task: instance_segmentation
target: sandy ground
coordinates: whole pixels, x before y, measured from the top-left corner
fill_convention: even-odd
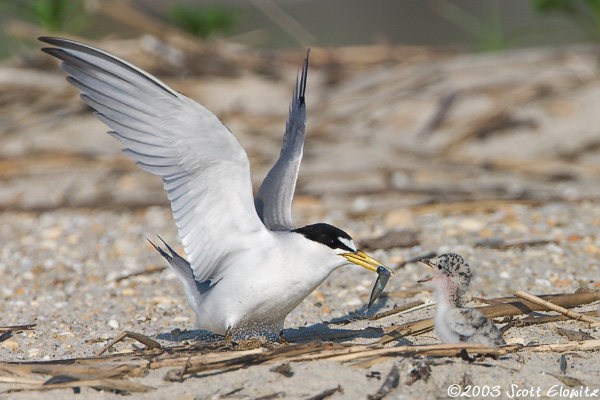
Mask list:
[[[5,361],[56,360],[91,356],[124,330],[138,332],[156,339],[164,346],[180,345],[182,340],[208,340],[202,331],[193,331],[194,316],[187,304],[179,282],[169,270],[120,280],[121,276],[164,264],[144,240],[157,234],[175,243],[175,232],[168,209],[154,207],[137,211],[66,210],[41,213],[2,213],[3,248],[0,272],[3,283],[2,325],[36,323],[35,329],[16,334],[0,346],[0,358]],[[600,202],[587,202],[580,204],[557,203],[541,206],[506,205],[496,212],[459,214],[444,217],[428,213],[415,216],[422,244],[411,248],[372,252],[376,257],[393,266],[394,261],[409,258],[430,250],[460,252],[471,262],[474,273],[471,296],[490,298],[511,295],[518,289],[537,294],[570,293],[583,284],[595,289],[600,285],[597,259],[600,242],[594,235],[600,216]],[[484,387],[500,386],[502,391],[509,390],[513,384],[523,388],[540,387],[543,394],[562,381],[549,374],[560,375],[560,354],[521,352],[494,359],[483,359],[472,363],[455,358],[426,358],[432,369],[430,379],[407,386],[405,382],[416,358],[399,357],[364,368],[324,361],[291,363],[292,377],[270,371],[275,365],[256,366],[236,371],[191,376],[180,384],[162,381],[168,369],[155,371],[143,378],[133,379],[158,389],[143,396],[150,398],[222,397],[255,398],[279,393],[279,397],[306,398],[340,385],[344,392],[335,394],[333,398],[361,398],[375,393],[394,364],[400,369],[400,386],[389,396],[417,398],[445,397],[449,385],[467,382]],[[299,306],[286,320],[286,335],[290,337],[309,337],[339,331],[392,326],[433,315],[434,307],[374,321],[358,321],[343,325],[335,324],[336,320],[362,314],[375,277],[349,265],[338,270]],[[431,288],[415,282],[429,273],[426,267],[410,264],[399,270],[386,289],[390,295],[377,302],[371,314],[414,300],[432,300]],[[508,343],[563,343],[569,340],[555,332],[556,327],[584,331],[598,338],[598,332],[579,322],[562,322],[523,328],[512,328],[504,335]],[[566,355],[568,376],[578,379],[591,388],[600,380],[600,360],[596,352],[571,352]],[[495,250],[476,246],[479,240],[490,235],[489,230],[496,236],[550,239],[552,243],[508,250]],[[404,338],[396,344],[429,344],[438,343],[434,333]],[[375,342],[384,332],[372,333],[343,342],[367,344]],[[50,398],[77,398],[70,389],[43,393]],[[136,342],[129,340],[118,344],[111,350],[117,352],[135,348]],[[91,398],[118,396],[83,388],[83,393]],[[11,398],[35,398],[41,394],[24,392],[2,395]],[[184,335],[172,340],[175,329],[184,330]],[[368,221],[361,221],[360,225],[368,232]]]
[[[510,296],[520,289],[535,294],[571,293],[582,287],[600,290],[600,177],[597,124],[600,81],[595,70],[595,52],[588,49],[543,50],[487,56],[459,55],[439,58],[415,56],[401,63],[394,59],[342,73],[337,84],[327,85],[327,64],[316,54],[308,85],[315,98],[309,111],[309,132],[294,209],[297,226],[322,221],[341,227],[370,249],[369,253],[393,268],[408,259],[430,252],[459,252],[470,262],[474,276],[469,296],[487,298]],[[2,112],[0,215],[0,326],[36,324],[33,330],[18,332],[0,343],[0,361],[52,361],[92,356],[123,331],[143,333],[166,347],[209,340],[205,332],[194,331],[194,315],[187,305],[180,283],[168,269],[127,277],[165,264],[146,241],[159,235],[181,252],[175,227],[158,179],[138,170],[118,153],[118,144],[108,137],[56,71],[26,70],[35,81],[52,82],[45,88],[18,83],[4,84],[0,93]],[[395,357],[367,365],[354,362],[311,361],[291,363],[288,376],[272,370],[281,363],[186,376],[182,382],[166,382],[167,367],[130,380],[156,388],[147,394],[131,394],[127,398],[309,398],[339,387],[329,398],[364,398],[377,392],[394,366],[399,370],[399,385],[387,398],[448,398],[455,384],[490,392],[466,392],[465,398],[566,398],[564,390],[584,390],[573,397],[583,398],[600,383],[600,358],[597,351],[565,353],[566,370],[561,372],[561,354],[524,351],[471,362],[449,357]],[[288,78],[278,80],[257,75],[218,79],[173,79],[168,82],[210,106],[242,140],[252,164],[255,187],[278,154],[295,64]],[[351,265],[337,270],[286,319],[286,337],[302,340],[353,330],[358,336],[333,341],[365,345],[378,341],[387,328],[433,315],[434,306],[373,321],[359,319],[340,325],[339,320],[362,316],[375,276]],[[432,287],[416,283],[430,273],[425,266],[410,263],[398,270],[370,315],[416,300],[432,301]],[[598,340],[600,331],[582,322],[570,321],[510,329],[504,334],[508,343],[545,344],[568,342],[555,328],[582,330]],[[10,392],[21,385],[0,382],[0,398],[113,399],[123,396],[94,389]],[[406,337],[387,346],[439,343],[434,333]],[[430,377],[408,384],[411,369],[423,362],[431,367]],[[495,249],[491,240],[534,240],[533,244]],[[137,348],[137,343],[127,339],[110,349],[111,356]],[[446,95],[459,93],[450,111],[438,112]],[[413,239],[383,243],[400,229]],[[271,95],[272,103],[251,101],[257,92]],[[24,69],[1,68],[0,77],[10,77]],[[7,101],[17,84],[22,100]],[[598,303],[576,309],[581,311],[598,310]]]

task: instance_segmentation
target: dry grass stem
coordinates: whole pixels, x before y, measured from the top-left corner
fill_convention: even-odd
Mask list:
[[[528,293],[523,291],[517,291],[514,295],[518,297],[527,300],[544,307],[549,310],[555,311],[568,317],[574,319],[579,320],[590,323],[596,324],[600,323],[600,320],[597,319],[590,316],[575,312],[567,309],[558,305],[554,304],[539,297]]]
[[[392,309],[384,312],[379,313],[370,317],[369,320],[376,320],[387,317],[407,311],[411,310],[424,304],[424,301],[414,301]]]
[[[97,353],[96,356],[99,356],[106,352],[107,350],[117,343],[127,338],[131,338],[136,340],[145,345],[148,350],[162,347],[159,343],[148,337],[138,333],[127,331],[125,331],[116,338],[110,342]]]
[[[166,266],[164,267],[159,267],[155,265],[153,265],[148,268],[141,271],[130,273],[123,276],[121,276],[115,279],[115,282],[119,282],[126,279],[133,277],[145,275],[149,275],[161,272],[167,268]]]
[[[19,331],[28,330],[32,330],[37,325],[35,324],[27,324],[23,325],[19,325],[11,326],[0,327],[0,332]]]
[[[154,388],[137,383],[121,379],[91,379],[89,380],[75,380],[70,382],[66,382],[51,384],[34,385],[16,389],[12,389],[6,392],[35,391],[43,391],[57,389],[84,387],[90,387],[102,390],[106,390],[143,393],[154,390]]]
[[[524,350],[532,351],[537,352],[555,352],[580,351],[595,351],[600,350],[600,339],[595,339],[593,340],[575,341],[571,341],[566,343],[548,344],[529,346],[525,347]]]

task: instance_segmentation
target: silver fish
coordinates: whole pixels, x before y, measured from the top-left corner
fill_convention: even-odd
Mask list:
[[[365,311],[368,311],[372,305],[382,293],[389,279],[393,275],[392,271],[380,265],[377,270],[378,273],[378,277],[372,290],[369,302],[367,306]]]

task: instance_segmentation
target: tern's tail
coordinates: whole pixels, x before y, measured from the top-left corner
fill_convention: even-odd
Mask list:
[[[166,247],[169,253],[157,246],[148,239],[150,243],[167,261],[173,271],[182,283],[189,303],[191,308],[197,313],[200,308],[201,300],[202,300],[201,296],[208,291],[212,287],[210,281],[204,282],[199,282],[195,280],[192,269],[188,261],[179,255],[159,236],[159,238]]]
[[[157,246],[152,242],[148,239],[147,239],[150,243],[160,254],[164,258],[165,258],[174,272],[184,283],[188,280],[195,282],[192,270],[190,264],[182,257],[178,254],[159,236],[159,238],[163,243],[166,247],[170,254],[169,254],[161,248]]]

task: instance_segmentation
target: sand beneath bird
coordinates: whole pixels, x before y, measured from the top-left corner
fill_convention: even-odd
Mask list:
[[[36,322],[36,329],[17,334],[0,345],[0,358],[5,361],[51,360],[91,356],[124,330],[138,332],[153,338],[166,347],[194,341],[202,333],[193,330],[194,316],[187,304],[177,279],[167,270],[119,278],[153,267],[163,267],[162,260],[149,245],[143,245],[146,236],[158,233],[176,242],[169,209],[154,207],[131,212],[68,210],[41,213],[2,213],[2,239],[6,244],[0,271],[3,281],[2,325]],[[346,394],[353,393],[360,397],[375,393],[394,363],[399,367],[401,383],[396,393],[417,398],[444,396],[445,388],[466,379],[478,385],[499,385],[508,391],[512,384],[540,386],[544,391],[561,382],[553,374],[560,375],[560,355],[553,353],[521,353],[472,363],[453,358],[430,359],[431,377],[408,386],[404,385],[415,360],[411,358],[395,358],[364,368],[324,361],[291,363],[291,378],[271,370],[275,365],[263,365],[226,373],[194,376],[179,384],[162,381],[169,368],[162,369],[132,380],[157,388],[144,398],[185,398],[189,396],[220,396],[239,389],[238,396],[260,397],[284,391],[288,397],[309,397],[340,385]],[[455,249],[486,266],[475,271],[470,295],[488,298],[510,295],[518,288],[537,294],[575,291],[577,279],[566,285],[569,275],[595,286],[593,256],[585,251],[590,244],[575,242],[499,250],[471,245],[473,232],[466,228],[475,220],[487,223],[497,222],[498,215],[477,213],[450,217],[452,225],[443,225],[439,217],[432,215],[417,216],[426,247],[443,251]],[[363,313],[374,279],[359,268],[348,268],[335,273],[290,315],[285,328],[288,336],[311,336],[391,326],[434,315],[434,307],[373,321],[360,320],[347,324],[335,324],[336,320]],[[434,298],[431,289],[415,282],[428,272],[423,265],[409,264],[389,280],[385,296],[375,303],[371,313],[383,311],[395,305],[418,299],[427,301]],[[504,336],[508,342],[565,343],[566,339],[553,328],[582,329],[597,338],[599,333],[578,322],[570,321],[509,330]],[[597,352],[567,353],[567,375],[591,385],[599,381]],[[572,221],[591,221],[582,216],[600,216],[600,202],[582,205],[560,204],[561,212]],[[425,248],[419,247],[375,252],[385,262],[420,255]],[[550,207],[518,207],[512,209],[525,227],[532,216],[546,213]],[[400,344],[439,343],[434,333],[401,339]],[[373,343],[382,334],[372,330],[369,334],[342,340],[347,343]],[[45,398],[77,398],[71,389],[44,393]],[[109,352],[126,351],[140,345],[136,341],[126,340],[115,345]],[[577,223],[577,227],[567,223],[559,231],[587,232],[596,226]],[[36,399],[40,392],[10,394],[11,399]],[[357,237],[369,236],[368,223],[355,225]],[[107,395],[84,387],[83,392],[93,400]],[[0,391],[12,386],[0,383]],[[448,228],[455,232],[448,240]]]

